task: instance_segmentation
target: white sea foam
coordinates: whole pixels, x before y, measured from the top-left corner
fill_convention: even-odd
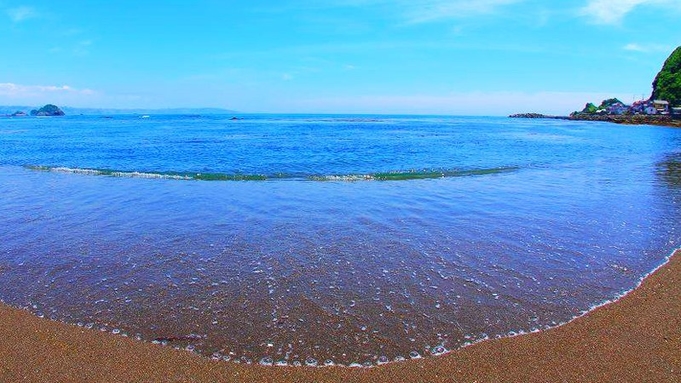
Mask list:
[[[647,273],[639,279],[633,288],[617,295],[616,297],[591,306],[590,308],[581,312],[569,320],[561,322],[553,322],[552,325],[547,325],[542,329],[534,328],[528,333],[535,333],[563,326],[583,317],[598,309],[617,302],[639,288],[647,278],[668,264],[672,257],[677,251],[681,253],[681,248],[677,248],[665,257],[663,262],[651,271]],[[500,334],[495,337],[495,339],[511,338],[518,336],[526,335],[528,332],[521,330],[511,331],[504,335]],[[490,338],[487,334],[483,334],[483,337],[474,341],[466,343],[459,348],[462,349],[489,340]]]
[[[156,173],[133,171],[113,171],[96,169],[80,168],[58,167],[34,167],[35,170],[42,170],[57,173],[63,173],[96,176],[105,176],[127,178],[163,179],[178,180],[191,180],[195,178],[189,175]]]
[[[315,358],[307,358],[303,364],[299,361],[288,362],[282,359],[275,362],[273,358],[269,357],[264,357],[259,360],[259,364],[266,366],[295,366],[322,367],[337,366],[355,368],[369,368],[382,365],[393,362],[401,362],[407,359],[398,355],[391,360],[385,356],[379,356],[374,363],[367,361],[363,363],[354,362],[347,365],[336,363],[329,359],[325,360],[321,365]],[[566,324],[586,315],[592,311],[618,301],[633,291],[641,286],[645,279],[666,265],[667,265],[671,258],[672,253],[666,257],[664,262],[645,275],[637,282],[635,287],[625,292],[610,300],[594,305],[568,321],[557,323],[551,326],[546,326],[546,329],[558,327]],[[224,355],[217,352],[212,354],[211,359],[218,361],[228,361],[232,360],[236,363],[252,364],[252,360],[244,356],[234,359],[229,355]],[[461,349],[486,341],[490,339],[489,335],[483,333],[478,336],[467,335],[463,338],[469,340],[458,348]],[[511,330],[506,333],[495,336],[495,338],[507,338],[526,335],[526,334],[538,332],[543,330],[536,327],[530,330]],[[447,349],[444,345],[439,345],[432,347],[425,346],[427,353],[432,356],[440,356],[450,353],[452,350]],[[414,350],[409,353],[409,359],[420,359],[424,357],[419,352]],[[84,324],[83,322],[78,322],[78,326],[89,328],[95,327],[93,323]],[[187,345],[184,350],[194,352],[196,348],[192,345]],[[122,331],[114,327],[112,333],[117,334]],[[165,343],[154,339],[151,343],[158,344]],[[107,331],[106,326],[101,326],[100,331]],[[200,335],[192,334],[192,336],[201,337],[205,337]],[[137,339],[141,339],[138,333]],[[179,350],[178,346],[174,347]]]
[[[270,357],[265,357],[261,359],[260,358],[259,364],[265,366],[272,366],[274,363],[273,359]]]

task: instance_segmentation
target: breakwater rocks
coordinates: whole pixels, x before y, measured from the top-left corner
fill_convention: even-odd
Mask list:
[[[575,113],[569,116],[551,116],[535,113],[523,113],[521,114],[515,114],[508,116],[511,118],[524,118],[537,119],[542,118],[581,121],[590,121],[607,122],[630,125],[655,125],[664,126],[681,127],[681,115],[623,115],[601,114]]]
[[[681,127],[681,116],[661,115],[612,115],[608,114],[604,115],[594,114],[574,113],[566,119],[581,121],[593,121],[610,122],[619,124],[634,125],[655,125],[666,126]]]
[[[563,116],[558,116],[546,115],[538,113],[522,113],[518,114],[513,114],[508,117],[511,118],[520,118],[539,119],[569,119],[569,117]]]

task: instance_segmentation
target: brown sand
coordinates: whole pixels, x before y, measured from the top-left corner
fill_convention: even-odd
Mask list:
[[[343,381],[349,382],[563,382],[681,382],[681,251],[677,251],[669,263],[647,278],[640,287],[617,302],[602,307],[566,325],[550,330],[506,339],[487,341],[441,357],[395,363],[368,369],[340,368],[308,368],[247,366],[213,361],[185,352],[37,318],[26,312],[0,305],[0,382],[309,382]]]

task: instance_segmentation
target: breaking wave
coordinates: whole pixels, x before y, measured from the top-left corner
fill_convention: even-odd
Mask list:
[[[306,175],[277,173],[273,174],[209,173],[164,171],[160,172],[150,171],[134,171],[88,168],[75,168],[55,166],[37,166],[31,165],[25,167],[31,170],[37,171],[97,176],[156,179],[210,181],[263,181],[268,180],[299,179],[314,181],[343,181],[347,182],[364,181],[392,181],[445,178],[454,177],[479,176],[504,173],[516,171],[519,167],[503,167],[476,169],[430,170],[416,170],[380,172],[361,174],[333,175]]]

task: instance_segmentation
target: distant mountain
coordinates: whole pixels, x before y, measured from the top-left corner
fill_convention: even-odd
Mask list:
[[[651,100],[663,100],[667,101],[673,106],[681,106],[681,47],[678,47],[668,58],[665,62],[661,70],[657,75],[653,83],[653,92],[651,96]]]
[[[155,109],[146,109],[142,108],[130,109],[100,108],[89,108],[67,107],[60,108],[67,115],[110,115],[133,114],[143,114],[150,115],[154,114],[158,115],[163,114],[200,114],[204,115],[211,114],[235,114],[239,112],[233,110],[218,108],[177,108]],[[28,114],[30,111],[35,109],[35,106],[18,106],[0,106],[0,116],[5,115],[10,115],[18,111],[22,111]]]

